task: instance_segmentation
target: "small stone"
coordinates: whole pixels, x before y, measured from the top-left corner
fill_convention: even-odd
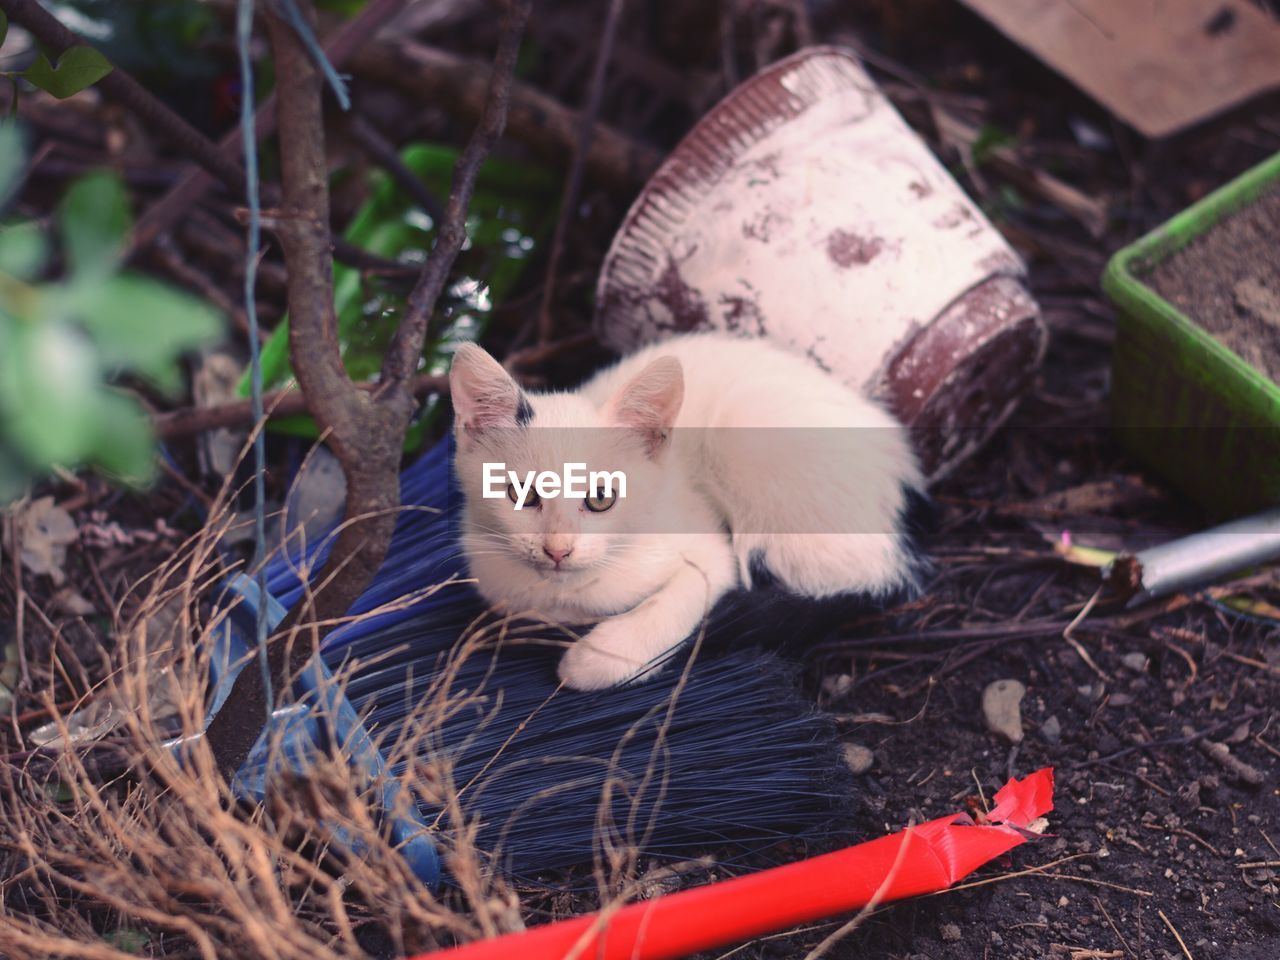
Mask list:
[[[1026,688],[1020,681],[1009,679],[1001,679],[989,684],[983,692],[982,707],[988,729],[1015,744],[1020,743],[1023,739],[1023,732],[1020,705],[1026,693]]]
[[[939,931],[942,940],[948,942],[957,942],[963,937],[959,926],[953,923],[942,924]]]
[[[1061,739],[1061,724],[1055,714],[1046,719],[1040,726],[1039,733],[1042,739],[1047,743],[1051,745],[1056,745],[1060,743]]]
[[[1121,663],[1127,668],[1135,673],[1143,674],[1147,672],[1149,665],[1149,660],[1145,654],[1138,652],[1133,652],[1125,655],[1121,657]]]
[[[847,674],[824,676],[821,685],[822,692],[825,700],[836,700],[844,696],[852,690],[854,683],[854,678]]]
[[[844,744],[843,749],[844,759],[848,767],[856,776],[868,771],[873,764],[874,758],[872,750],[861,745],[855,744]]]

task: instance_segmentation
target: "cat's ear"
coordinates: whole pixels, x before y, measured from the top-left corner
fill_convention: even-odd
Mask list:
[[[652,456],[663,446],[680,410],[684,395],[684,381],[681,362],[675,356],[663,356],[652,361],[628,382],[607,402],[606,415],[609,421],[617,425],[639,431],[643,436],[648,453]]]
[[[532,415],[532,410],[523,392],[503,367],[481,347],[469,342],[460,345],[455,352],[449,375],[451,397],[455,413],[456,425],[470,433],[478,433],[491,428],[512,428],[526,425]]]

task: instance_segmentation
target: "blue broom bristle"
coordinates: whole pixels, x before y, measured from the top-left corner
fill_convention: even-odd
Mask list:
[[[797,692],[794,669],[770,654],[747,650],[690,657],[688,650],[643,684],[589,694],[557,689],[555,630],[486,619],[483,603],[469,584],[451,584],[409,607],[365,618],[336,629],[326,638],[322,656],[346,682],[346,694],[400,777],[418,762],[448,770],[465,818],[480,821],[475,845],[511,875],[530,880],[543,871],[591,862],[603,839],[634,846],[646,857],[680,858],[711,849],[722,859],[753,853],[784,840],[825,838],[834,832],[851,795],[846,771],[838,758],[834,726]],[[453,530],[460,498],[452,489],[448,444],[439,444],[402,475],[402,502],[436,510],[410,509],[400,516],[387,562],[351,613],[366,613],[465,573]],[[294,564],[281,557],[268,570],[268,586],[286,607],[301,593]],[[423,799],[419,807],[429,823],[440,813]]]

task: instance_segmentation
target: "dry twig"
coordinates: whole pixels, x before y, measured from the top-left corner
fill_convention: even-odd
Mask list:
[[[614,48],[624,0],[610,0],[606,14],[591,80],[587,101],[579,119],[579,130],[562,197],[560,212],[552,240],[538,318],[538,343],[543,344],[551,342],[553,327],[551,312],[557,275],[569,224],[576,214],[586,162],[591,146],[604,91],[606,75]]]
[[[404,40],[379,40],[366,45],[352,60],[352,68],[358,73],[419,99],[427,98],[431,105],[466,119],[478,118],[484,109],[488,77],[492,71],[489,65],[451,52]],[[559,163],[572,154],[578,135],[578,115],[544,93],[522,82],[512,84],[510,99],[509,135],[546,159]],[[588,174],[602,182],[630,189],[645,181],[662,160],[659,152],[614,128],[597,123],[585,161]]]
[[[251,403],[248,399],[207,407],[186,407],[155,414],[152,420],[157,433],[163,440],[222,428],[246,428],[253,425]],[[291,388],[266,393],[263,398],[267,419],[273,419],[309,413],[304,394],[296,389]],[[448,378],[428,375],[415,377],[412,386],[413,395],[418,397],[448,392]],[[357,384],[358,388],[367,392],[377,389],[379,384],[371,382]]]

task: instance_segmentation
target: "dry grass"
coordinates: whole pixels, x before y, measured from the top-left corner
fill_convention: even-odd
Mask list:
[[[440,730],[457,711],[502,700],[455,682],[459,670],[471,657],[488,657],[502,643],[523,642],[507,621],[476,622],[442,663],[395,741],[380,744],[389,762],[407,763],[399,805],[423,800],[439,811],[431,833],[450,874],[451,885],[434,894],[415,877],[382,830],[381,793],[340,758],[322,759],[305,771],[272,777],[266,802],[253,806],[233,797],[201,736],[208,703],[209,650],[228,613],[212,609],[209,600],[228,573],[214,547],[230,522],[225,489],[203,531],[140,583],[114,614],[114,644],[98,651],[107,672],[88,697],[108,733],[86,738],[73,709],[59,708],[54,676],[82,672],[78,663],[52,672],[44,702],[62,743],[7,756],[0,768],[0,957],[157,957],[327,958],[410,954],[523,928],[522,904],[500,869],[502,850],[479,851],[464,800],[477,781],[455,784]],[[574,900],[574,907],[615,906],[640,894],[638,847],[656,826],[638,813],[644,793],[665,790],[665,731],[688,673],[688,666],[668,701],[649,712],[659,729],[643,779],[605,778],[596,826],[596,896]],[[631,799],[629,818],[612,816],[619,791]],[[618,752],[641,725],[623,733]],[[348,841],[333,843],[336,828]]]
[[[10,756],[0,766],[0,877],[0,957],[165,957],[349,958],[387,950],[402,955],[520,927],[518,900],[473,847],[474,825],[466,823],[445,763],[415,768],[407,780],[444,809],[436,841],[449,863],[454,886],[439,897],[423,886],[384,835],[369,786],[343,760],[322,760],[303,776],[276,777],[266,803],[252,808],[234,799],[203,740],[210,642],[227,612],[210,613],[206,597],[224,575],[212,549],[227,521],[226,512],[134,590],[127,619],[117,613],[111,672],[93,689],[92,700],[115,727],[93,746],[71,745],[69,721],[48,692],[47,708],[64,735],[62,745]],[[388,749],[416,758],[450,704],[447,681],[422,704],[413,731]],[[329,844],[336,826],[353,841],[344,848]],[[190,738],[176,749],[174,737]]]

